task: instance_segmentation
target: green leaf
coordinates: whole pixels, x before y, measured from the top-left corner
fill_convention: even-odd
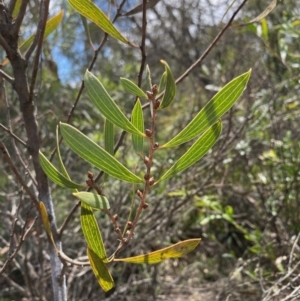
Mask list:
[[[109,120],[115,125],[121,128],[130,133],[145,136],[145,134],[141,132],[135,127],[133,125],[126,117],[112,99],[107,92],[99,80],[90,72],[86,70],[85,79],[85,86],[90,100],[105,117]]]
[[[146,78],[147,84],[151,90],[152,88],[153,85],[152,84],[151,72],[149,66],[150,65],[146,65]]]
[[[112,123],[107,119],[105,120],[104,133],[104,147],[107,152],[113,156],[114,154],[114,127],[113,123]]]
[[[166,79],[167,75],[166,70],[162,75],[158,89],[159,94],[161,92],[162,92],[165,87],[166,83]]]
[[[87,252],[90,263],[93,271],[97,279],[99,284],[104,291],[106,292],[113,288],[114,286],[114,281],[110,273],[105,264],[97,255],[92,249],[88,248]]]
[[[251,68],[249,71],[237,77],[222,88],[205,106],[183,130],[172,139],[168,142],[159,148],[164,148],[177,146],[191,140],[206,130],[211,126],[219,119],[229,110],[242,94],[247,84],[251,74]]]
[[[179,160],[160,178],[156,183],[163,181],[188,168],[203,157],[215,143],[220,135],[222,127],[221,121],[218,121],[201,136],[195,141],[195,142]]]
[[[133,82],[125,78],[120,78],[120,80],[123,86],[126,91],[135,95],[141,98],[145,98],[146,99],[148,98],[146,94]]]
[[[89,0],[68,0],[71,6],[78,12],[82,15],[90,20],[98,26],[105,32],[112,37],[124,43],[134,47],[138,47],[137,46],[129,42],[116,28],[113,24],[103,12],[94,4]]]
[[[21,4],[22,2],[22,0],[17,0],[14,7],[12,14],[13,19],[16,18],[19,13]]]
[[[59,128],[57,124],[56,129],[56,148],[59,162],[60,166],[61,173],[68,179],[70,180],[70,177],[65,167],[61,157],[59,145],[59,137],[58,132]]]
[[[57,184],[62,187],[69,188],[76,188],[81,189],[87,186],[85,185],[81,185],[74,182],[70,180],[57,170],[47,158],[40,152],[39,153],[39,160],[42,168],[48,178]]]
[[[142,132],[144,132],[144,122],[142,106],[140,100],[141,99],[138,99],[135,104],[132,114],[131,119],[133,125]],[[132,134],[132,140],[134,149],[137,154],[143,154],[143,146],[144,138],[139,135]]]
[[[92,38],[91,39],[90,29],[88,25],[87,20],[83,15],[81,15],[81,19],[84,27],[85,33],[91,46],[93,47],[91,48],[94,48]]]
[[[83,202],[81,202],[81,213],[80,217],[83,233],[89,248],[93,250],[102,261],[107,261],[107,257],[105,249],[99,227],[95,217],[93,211],[90,206],[87,205]]]
[[[73,193],[73,195],[81,201],[85,203],[94,209],[102,210],[103,209],[110,209],[110,207],[109,203],[107,199],[104,195],[94,194],[96,193],[87,192],[83,191],[85,192],[81,192]]]
[[[164,260],[167,259],[173,258],[177,258],[181,257],[196,248],[196,246],[200,243],[201,239],[190,239],[174,244],[169,247],[155,251],[150,253],[137,256],[133,257],[126,258],[114,259],[113,261],[133,263],[140,264],[146,263],[149,264],[154,264],[159,263]]]
[[[44,35],[44,40],[57,28],[61,21],[63,17],[64,12],[62,9],[59,13],[47,21],[45,30]],[[31,45],[33,43],[35,36],[35,34],[33,34],[27,39],[19,46],[19,49],[21,53],[25,53]],[[7,59],[0,65],[4,66],[10,61]]]
[[[101,169],[106,173],[119,179],[132,183],[140,183],[144,181],[134,174],[121,164],[119,161],[90,139],[75,128],[68,124],[60,123],[60,127],[61,133],[63,137],[70,148],[82,158],[91,164]]]
[[[159,107],[161,109],[168,107],[173,101],[175,97],[176,93],[176,84],[172,73],[170,68],[167,63],[163,60],[161,60],[161,63],[165,65],[166,79],[165,91],[163,97],[163,98]]]

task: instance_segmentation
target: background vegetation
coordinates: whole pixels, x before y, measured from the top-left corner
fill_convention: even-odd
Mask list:
[[[90,267],[71,266],[66,269],[68,300],[298,300],[300,296],[299,264],[300,170],[299,114],[300,72],[300,5],[294,0],[281,1],[267,17],[254,23],[246,24],[265,10],[271,1],[249,0],[229,28],[203,61],[179,84],[176,100],[158,121],[158,137],[161,142],[178,132],[220,88],[232,79],[252,68],[252,76],[244,95],[223,120],[223,133],[217,144],[198,164],[152,191],[148,201],[150,208],[143,216],[132,245],[121,254],[125,257],[151,251],[188,238],[203,238],[200,246],[186,257],[151,266],[122,265],[112,264],[111,269],[117,288],[105,294],[98,286]],[[95,55],[78,14],[64,1],[55,1],[50,8],[50,17],[64,8],[64,17],[60,26],[44,43],[34,93],[35,115],[37,119],[42,150],[49,158],[55,146],[55,127],[60,120],[65,122],[77,96],[83,75]],[[147,63],[151,69],[153,82],[158,84],[163,68],[159,60],[167,60],[176,79],[197,60],[227,22],[241,1],[235,1],[231,8],[230,1],[161,0],[155,7],[147,11],[148,20],[146,42]],[[47,238],[41,222],[37,219],[15,257],[0,277],[0,300],[52,300],[51,276]],[[2,156],[0,178],[0,268],[17,245],[24,229],[33,222],[37,214],[30,199],[17,180],[4,156]],[[121,86],[119,78],[126,77],[137,82],[141,58],[141,52],[121,44],[109,38],[99,52],[93,70],[113,97],[129,116],[134,100]],[[4,127],[9,128],[22,140],[27,141],[16,92],[2,78],[0,109],[0,138],[8,150],[16,167],[30,189],[36,193],[32,160],[23,146],[13,139]],[[103,122],[83,93],[72,116],[71,123],[101,145],[103,138]],[[121,224],[126,222],[132,199],[133,190],[131,185],[109,178],[103,185],[104,194],[110,195],[112,211],[118,213]],[[61,238],[64,252],[73,259],[86,260],[86,247],[80,227],[79,211],[75,211]],[[57,224],[61,225],[75,204],[74,197],[50,182]],[[62,153],[68,170],[75,181],[84,183],[87,170],[97,173],[93,168],[80,160],[62,143]],[[134,43],[139,44],[141,37],[141,13],[130,17],[120,17],[115,24]],[[39,13],[39,2],[30,0],[21,29],[21,41],[35,31]],[[106,249],[113,251],[117,245],[111,222],[98,213]],[[132,154],[131,140],[125,135],[116,156],[133,169],[137,159]],[[158,172],[187,148],[182,145],[176,154],[166,150],[154,164]],[[95,48],[100,44],[104,35],[96,26],[89,24],[91,36]],[[104,1],[93,1],[112,17],[116,12],[115,7]],[[126,1],[122,11],[132,8],[139,1]],[[0,54],[3,62],[7,54],[2,48]],[[7,65],[4,72],[12,74],[11,66]],[[145,77],[141,86],[146,89]],[[34,62],[29,61],[30,72]]]

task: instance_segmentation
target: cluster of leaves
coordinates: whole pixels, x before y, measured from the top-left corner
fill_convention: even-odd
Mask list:
[[[135,184],[145,183],[145,188],[143,193],[139,191],[138,196],[144,201],[148,187],[170,178],[193,165],[205,155],[216,142],[221,133],[221,123],[219,119],[229,110],[242,94],[250,77],[251,70],[241,75],[230,82],[213,97],[207,104],[182,131],[169,141],[161,145],[155,144],[153,134],[155,127],[156,114],[162,109],[169,107],[174,100],[176,93],[176,84],[172,73],[167,63],[162,61],[165,67],[165,71],[161,79],[159,87],[150,85],[152,92],[144,92],[130,80],[123,78],[121,80],[125,90],[138,97],[133,108],[130,122],[110,96],[100,81],[88,70],[85,75],[85,87],[90,100],[99,111],[105,119],[104,148],[98,145],[85,135],[72,126],[64,123],[60,123],[60,133],[69,147],[84,160],[111,176]],[[48,177],[57,184],[65,188],[75,189],[73,195],[81,201],[81,224],[88,246],[88,256],[94,272],[102,288],[107,292],[113,285],[113,280],[105,265],[111,261],[118,261],[136,263],[157,263],[164,259],[180,257],[196,247],[200,239],[187,240],[154,252],[129,258],[117,259],[114,255],[107,257],[101,235],[92,209],[108,212],[110,208],[108,198],[99,191],[95,193],[87,192],[78,192],[77,189],[82,189],[83,185],[72,182],[64,166],[60,155],[57,135],[57,146],[61,172],[40,152],[40,159],[41,165]],[[132,143],[135,151],[151,169],[149,158],[144,155],[144,139],[150,139],[149,157],[152,163],[154,150],[175,147],[200,136],[192,145],[158,180],[151,179],[149,172],[143,178],[132,172],[113,156],[114,125],[118,127],[132,135]],[[101,10],[88,1],[91,8],[89,9],[77,1],[71,0],[71,5],[83,15],[93,21],[111,36],[123,42],[128,43],[108,19],[104,18]],[[153,126],[152,130],[145,130],[143,111],[140,99],[146,99],[150,105],[150,109]],[[132,234],[120,239],[122,246],[129,242]],[[51,234],[45,212],[44,224],[51,238]],[[148,68],[148,77],[151,83],[151,76]],[[41,204],[41,211],[45,210]],[[96,20],[105,20],[100,23]]]

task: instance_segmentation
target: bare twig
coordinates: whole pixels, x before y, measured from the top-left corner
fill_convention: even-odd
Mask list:
[[[11,77],[2,70],[0,68],[0,76],[2,77],[11,84],[15,83],[14,82],[14,78]]]
[[[7,117],[8,129],[1,124],[0,125],[3,128],[9,132],[11,136],[15,138],[18,142],[22,143],[25,148],[27,149],[28,147],[26,143],[24,142],[12,132],[12,127],[10,113],[10,108],[9,103],[7,97],[6,90],[3,79],[2,79],[1,83],[3,95],[2,96],[4,99],[6,106],[6,113]],[[15,143],[15,140],[12,140],[12,143],[16,153],[20,161],[27,173],[31,179],[35,186],[37,186],[36,180],[35,180],[21,156],[20,152],[18,148]]]
[[[58,236],[61,237],[63,233],[71,219],[73,215],[77,210],[80,207],[81,201],[78,201],[71,210],[66,218],[62,224],[62,225],[58,231]]]
[[[7,274],[3,273],[2,276],[11,286],[24,296],[27,297],[29,297],[28,293],[25,289],[10,278]]]
[[[72,259],[62,252],[57,252],[58,256],[62,262],[63,263],[68,262],[66,263],[71,263],[71,264],[83,267],[86,266],[90,266],[90,262],[82,262],[75,260]]]
[[[12,50],[5,39],[4,39],[2,35],[0,33],[0,44],[6,52],[8,56],[12,56]]]
[[[10,262],[14,259],[20,249],[28,234],[31,230],[37,218],[36,216],[30,225],[29,222],[29,214],[27,214],[27,218],[25,223],[23,227],[22,228],[22,233],[18,243],[13,253],[9,255],[8,259],[5,261],[0,271],[0,275],[2,275],[5,270]],[[15,221],[16,223],[16,220]],[[28,225],[28,228],[27,227]]]
[[[11,169],[15,175],[17,179],[23,187],[34,203],[38,206],[39,202],[36,198],[34,194],[27,185],[22,177],[18,171],[11,158],[4,144],[0,141],[0,149],[2,154],[9,165]]]
[[[107,215],[110,219],[112,222],[114,226],[114,229],[118,236],[120,241],[123,243],[125,243],[125,240],[123,236],[119,226],[117,222],[117,218],[113,216],[109,210],[103,210],[103,212],[107,214]]]
[[[0,123],[0,127],[10,135],[17,141],[21,144],[26,148],[28,148],[27,144],[20,138],[17,136],[9,129]]]
[[[141,59],[140,70],[138,76],[138,86],[141,87],[142,82],[142,78],[145,66],[146,58],[146,49],[145,45],[146,37],[147,17],[147,0],[143,0],[143,6],[142,13],[143,11],[142,22],[142,36],[140,49],[142,58]]]
[[[180,77],[176,79],[176,84],[177,84],[183,81],[190,73],[192,71],[199,65],[210,52],[226,31],[231,25],[234,19],[238,13],[246,3],[249,0],[244,0],[234,12],[231,17],[230,19],[224,27],[217,35],[212,42],[204,52],[198,59],[198,60],[189,67]]]
[[[37,48],[34,60],[33,68],[30,87],[29,92],[29,101],[33,101],[33,97],[35,85],[37,74],[39,67],[40,54],[41,54],[43,44],[43,40],[46,26],[49,9],[49,4],[50,0],[43,0],[42,2],[41,0],[40,11],[40,19],[39,21],[37,33],[35,38],[38,42],[37,43]],[[28,60],[31,54],[32,53],[28,51],[26,55],[26,60]],[[34,45],[34,48],[30,51],[33,51],[35,47]]]
[[[297,245],[300,238],[300,233],[299,233],[296,238],[294,242],[290,253],[288,267],[288,271],[292,270],[291,269],[291,267],[293,260],[295,249]]]

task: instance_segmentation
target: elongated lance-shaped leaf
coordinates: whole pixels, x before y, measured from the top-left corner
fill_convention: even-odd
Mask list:
[[[48,234],[55,249],[57,252],[57,248],[55,243],[54,240],[52,233],[50,224],[47,211],[45,206],[43,202],[40,201],[39,204],[40,212],[43,224],[47,233]]]
[[[81,185],[76,183],[72,181],[66,177],[56,169],[52,163],[40,152],[39,153],[39,160],[42,168],[48,178],[57,184],[62,187],[69,188],[76,188],[81,189],[87,186],[85,185]]]
[[[140,100],[141,99],[138,99],[135,104],[134,108],[132,112],[131,120],[133,125],[142,132],[144,132],[144,122],[142,106]],[[134,149],[137,154],[143,154],[143,145],[144,139],[142,136],[133,134],[132,136],[132,140]]]
[[[162,75],[158,89],[158,93],[162,92],[165,87],[166,83],[166,79],[167,75],[166,70]]]
[[[14,8],[12,13],[12,17],[15,18],[16,18],[20,10],[20,5],[21,7],[22,0],[16,0]]]
[[[93,49],[94,47],[93,42],[91,37],[90,30],[89,25],[88,27],[87,19],[82,15],[81,14],[81,19],[84,27],[85,33],[91,46],[92,46]]]
[[[45,30],[44,35],[44,40],[57,28],[61,21],[63,17],[64,12],[62,9],[59,13],[47,21]],[[35,34],[33,34],[20,45],[19,48],[21,53],[25,53],[28,49],[32,43],[35,37]],[[4,66],[10,61],[7,59],[3,61],[1,65]]]
[[[56,129],[56,146],[57,154],[60,166],[61,173],[68,179],[70,180],[70,177],[66,169],[62,160],[59,145],[60,147],[59,142],[59,127],[57,124]]]
[[[215,143],[220,135],[222,127],[221,121],[219,121],[208,129],[203,135],[198,138],[195,142],[179,160],[159,179],[157,183],[165,180],[186,169],[202,158],[209,150]]]
[[[243,25],[247,25],[252,23],[259,22],[264,18],[265,18],[276,8],[277,4],[277,0],[273,0],[263,12],[253,19],[245,24],[241,24]]]
[[[149,67],[150,66],[146,65],[146,77],[147,85],[150,87],[151,91],[153,86],[152,83],[151,72]],[[152,118],[153,116],[153,103],[154,102],[150,101],[150,112]]]
[[[87,252],[90,263],[93,271],[101,288],[106,292],[113,288],[114,286],[114,281],[111,275],[104,262],[97,255],[92,249],[88,248]]]
[[[205,106],[183,130],[172,139],[168,142],[159,147],[164,148],[177,146],[193,139],[206,130],[211,126],[230,109],[242,94],[247,84],[251,74],[251,68],[249,71],[237,77],[230,82],[221,89]]]
[[[60,123],[60,127],[61,133],[65,141],[72,150],[76,153],[82,158],[91,164],[101,169],[106,173],[121,180],[133,183],[140,183],[144,181],[134,174],[125,167],[119,161],[98,145],[89,138],[83,134],[75,128],[68,124]]]
[[[146,99],[148,98],[146,94],[133,82],[125,78],[120,78],[120,80],[123,86],[126,91],[135,95],[141,98],[145,98]]]
[[[145,263],[148,264],[156,264],[166,259],[174,258],[178,258],[181,257],[196,248],[196,246],[200,243],[201,239],[190,239],[175,244],[168,247],[150,253],[137,256],[133,257],[126,258],[114,259],[114,261],[141,264]]]
[[[93,250],[98,256],[101,260],[106,262],[107,261],[107,257],[105,248],[103,242],[99,227],[93,212],[92,208],[83,202],[81,202],[81,213],[80,217],[83,233],[89,248]]]
[[[86,70],[85,79],[85,86],[90,100],[103,115],[115,125],[121,128],[130,133],[145,136],[145,134],[139,131],[126,117],[109,95],[99,80],[90,72]]]
[[[124,43],[134,47],[138,47],[137,46],[127,40],[116,28],[113,24],[103,12],[94,4],[89,0],[68,0],[71,6],[78,12],[85,17],[90,20],[98,26],[105,32],[112,37]]]
[[[107,119],[105,120],[104,133],[104,147],[107,152],[112,155],[114,155],[114,127],[113,123],[112,123]]]
[[[173,75],[169,66],[165,61],[161,60],[161,63],[164,64],[165,68],[166,76],[166,80],[165,91],[159,108],[162,109],[168,107],[173,101],[175,97],[176,93],[176,84]]]
[[[72,194],[81,201],[85,203],[94,209],[101,210],[106,209],[106,210],[111,208],[107,199],[104,195],[94,194],[96,193],[87,192],[83,191],[85,192],[77,192]]]
[[[151,72],[149,66],[150,65],[146,65],[146,78],[147,84],[151,90],[152,88],[153,85],[152,84]]]

